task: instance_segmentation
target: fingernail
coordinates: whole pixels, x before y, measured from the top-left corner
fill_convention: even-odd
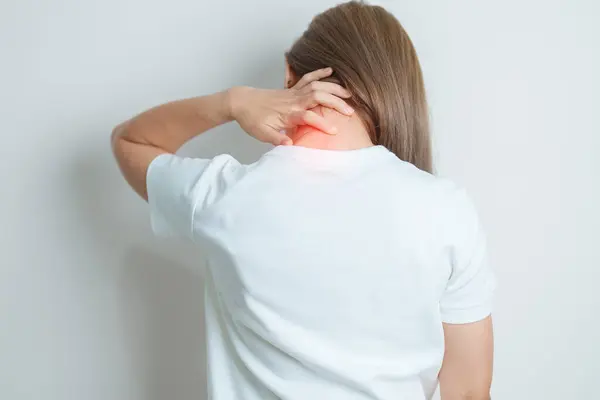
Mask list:
[[[354,109],[350,107],[347,107],[346,109],[346,113],[349,114],[349,115],[354,113]]]

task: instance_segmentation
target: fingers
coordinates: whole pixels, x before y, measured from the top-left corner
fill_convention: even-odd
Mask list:
[[[309,92],[312,91],[318,92],[319,91],[330,93],[338,97],[344,98],[348,98],[352,97],[351,92],[344,88],[340,85],[335,83],[329,82],[325,82],[315,81],[305,86],[303,92],[308,90]]]
[[[332,123],[328,121],[323,117],[312,111],[306,111],[300,116],[301,124],[311,126],[319,130],[329,134],[333,135],[337,134],[337,128]]]
[[[333,109],[343,114],[348,115],[352,115],[354,111],[345,101],[335,95],[322,91],[317,91],[319,92],[314,92],[310,95],[306,97],[305,107],[309,109],[320,105]]]
[[[270,143],[276,146],[281,145],[292,145],[293,143],[292,139],[284,132],[278,131],[274,129],[270,129],[268,133],[268,137],[263,139],[262,141]]]
[[[285,138],[283,138],[279,141],[279,145],[289,146],[293,145],[293,143],[292,139],[286,136],[283,137]]]
[[[294,85],[293,89],[300,89],[312,82],[325,78],[329,76],[333,73],[333,69],[329,67],[313,71],[302,76],[302,78]]]
[[[303,106],[307,109],[320,105],[337,110],[339,112],[350,116],[354,111],[346,102],[341,99],[345,98],[349,98],[353,95],[349,91],[338,84],[330,82],[312,81],[303,85],[301,89],[297,91]],[[316,74],[323,70],[318,70],[307,74],[302,78],[309,77],[308,80],[321,76]]]

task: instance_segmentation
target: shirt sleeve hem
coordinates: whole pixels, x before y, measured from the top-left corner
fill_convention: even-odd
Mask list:
[[[490,309],[492,308],[490,304],[484,304],[484,305],[462,309],[452,309],[442,310],[442,322],[450,324],[465,324],[480,321],[486,318],[491,315],[492,310]]]

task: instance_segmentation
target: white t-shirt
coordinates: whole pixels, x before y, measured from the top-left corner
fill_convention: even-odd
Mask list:
[[[450,182],[430,175],[401,160],[382,146],[346,151],[321,150],[294,146],[274,147],[253,165],[243,165],[227,154],[209,160],[160,155],[150,164],[147,179],[152,228],[156,234],[186,236],[202,247],[207,259],[206,284],[206,315],[210,400],[305,400],[309,399],[348,400],[360,399],[413,400],[430,399],[435,389],[444,351],[442,322],[465,323],[481,320],[490,314],[494,279],[485,259],[485,242],[474,207],[465,192]]]

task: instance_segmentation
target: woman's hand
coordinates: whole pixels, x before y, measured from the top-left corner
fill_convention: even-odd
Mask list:
[[[329,134],[336,134],[336,127],[311,109],[319,105],[331,108],[350,116],[354,110],[342,99],[351,97],[350,93],[338,84],[318,81],[329,76],[333,73],[332,68],[326,68],[308,73],[301,78],[296,85],[289,89],[279,90],[269,90],[246,87],[237,87],[229,90],[229,103],[232,116],[247,133],[261,141],[277,145],[291,145],[292,141],[284,132],[299,125],[309,125]]]

